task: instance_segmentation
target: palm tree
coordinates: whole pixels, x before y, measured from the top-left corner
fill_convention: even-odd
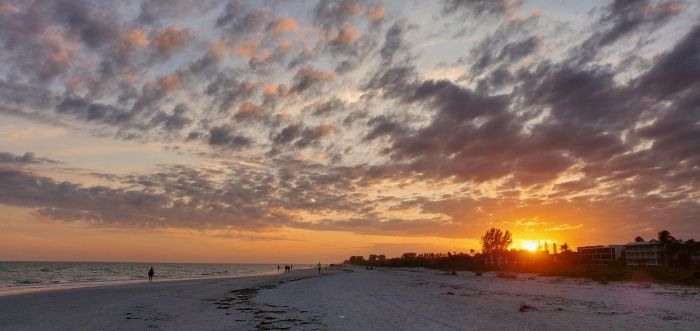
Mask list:
[[[671,235],[669,231],[664,230],[658,233],[658,242],[662,245],[664,253],[664,258],[665,266],[669,268],[669,256],[674,253],[679,249],[678,244],[679,243],[677,239]]]
[[[567,243],[565,243],[561,245],[560,248],[562,252],[567,252],[569,251],[569,247]]]

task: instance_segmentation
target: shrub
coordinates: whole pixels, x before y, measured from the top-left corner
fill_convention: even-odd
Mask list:
[[[516,274],[508,272],[502,272],[504,271],[500,272],[496,275],[498,278],[511,279],[516,279],[518,278]]]

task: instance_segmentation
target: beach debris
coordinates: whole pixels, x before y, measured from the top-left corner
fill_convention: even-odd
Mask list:
[[[535,307],[530,305],[526,303],[521,303],[519,307],[519,311],[522,312],[526,312],[530,310],[536,310],[536,308]]]

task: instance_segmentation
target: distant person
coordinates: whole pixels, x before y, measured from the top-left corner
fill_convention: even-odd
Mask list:
[[[152,282],[154,275],[154,270],[152,266],[148,272],[149,282]]]
[[[318,273],[320,274],[321,272],[321,268],[322,266],[320,262],[319,261],[317,265],[318,269]]]
[[[277,265],[277,270],[279,273],[280,269],[280,265]]]

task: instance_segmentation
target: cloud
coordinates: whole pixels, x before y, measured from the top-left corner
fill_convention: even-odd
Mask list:
[[[235,114],[234,118],[242,121],[256,118],[260,118],[263,114],[263,109],[259,106],[253,103],[249,102],[245,102],[240,105],[238,112]]]
[[[380,24],[384,19],[385,12],[384,7],[383,5],[377,5],[368,10],[367,13],[369,19],[372,24]]]
[[[332,45],[344,47],[352,45],[358,38],[359,34],[356,29],[349,25],[344,25],[338,32],[336,36],[329,41]]]
[[[422,2],[389,8],[372,1],[320,1],[308,6],[309,14],[290,9],[289,4],[234,1],[203,3],[184,1],[147,1],[134,4],[69,1],[14,2],[0,6],[0,42],[3,46],[0,87],[0,115],[135,145],[148,142],[166,146],[173,157],[161,162],[193,162],[191,166],[168,164],[135,170],[130,175],[102,174],[114,187],[88,186],[95,178],[73,178],[69,183],[48,177],[50,163],[37,156],[0,154],[4,182],[0,183],[0,203],[28,207],[60,220],[82,219],[97,225],[146,227],[241,228],[269,229],[282,226],[363,233],[407,235],[474,236],[476,229],[494,224],[508,226],[521,219],[539,219],[551,226],[568,224],[583,231],[609,226],[612,230],[629,222],[665,225],[696,232],[700,142],[699,125],[700,29],[690,18],[697,16],[697,6],[667,0],[615,1],[596,7],[586,4],[590,14],[573,21],[558,11],[518,18],[522,1],[444,1],[436,5]],[[408,23],[419,14],[429,18],[419,26]]]
[[[238,35],[245,36],[261,28],[265,23],[270,13],[267,8],[259,8],[248,12],[246,9],[247,6],[241,1],[233,0],[227,3],[223,13],[217,18],[215,26],[222,29],[232,32],[234,37]]]
[[[168,92],[173,90],[180,86],[182,82],[180,78],[177,74],[168,74],[159,78],[156,85],[159,92]]]
[[[291,88],[293,92],[301,93],[317,85],[321,82],[333,80],[335,78],[335,74],[330,71],[326,71],[318,70],[312,67],[305,67],[298,70],[294,77],[294,83]]]
[[[253,143],[250,139],[244,136],[235,134],[233,127],[229,126],[221,126],[210,129],[208,143],[213,146],[232,149],[239,149],[250,146]]]
[[[571,225],[567,224],[561,224],[553,227],[547,228],[546,227],[545,231],[565,231],[579,229],[583,227],[583,224]]]
[[[698,41],[700,41],[700,26],[696,25],[669,51],[661,56],[651,69],[639,78],[640,88],[646,92],[658,96],[669,96],[682,91],[695,84],[697,84],[700,71],[700,60],[697,55],[700,48]]]
[[[602,28],[598,28],[587,40],[582,43],[581,47],[576,49],[575,59],[583,63],[589,61],[595,57],[601,48],[614,43],[623,38],[638,32],[654,29],[668,22],[671,18],[679,13],[682,7],[682,3],[676,0],[655,2],[650,0],[633,1],[623,0],[616,0],[604,9],[602,14],[597,23]]]
[[[314,18],[316,22],[327,30],[333,26],[339,26],[348,21],[348,20],[362,11],[364,7],[360,0],[346,0],[338,1],[320,0],[314,10]]]
[[[186,44],[190,37],[190,32],[175,26],[171,26],[162,30],[154,32],[151,36],[151,43],[154,52],[158,57],[167,59]]]
[[[298,25],[295,19],[290,17],[283,17],[285,18],[280,18],[272,21],[268,24],[265,30],[274,34],[278,35],[287,32],[296,32],[298,28]]]
[[[28,152],[22,155],[15,155],[11,153],[4,152],[0,152],[0,165],[24,165],[47,164],[60,164],[61,162],[47,158],[43,157],[36,157],[35,154],[36,153]]]
[[[337,128],[329,124],[322,124],[318,126],[304,128],[297,122],[286,127],[273,137],[273,141],[277,146],[274,148],[282,148],[281,145],[293,144],[296,148],[305,148],[318,143],[323,138],[338,130]]]
[[[457,12],[464,11],[478,15],[514,15],[514,11],[521,5],[522,1],[516,0],[467,0],[442,0],[443,5],[442,10],[443,15],[453,14]]]

